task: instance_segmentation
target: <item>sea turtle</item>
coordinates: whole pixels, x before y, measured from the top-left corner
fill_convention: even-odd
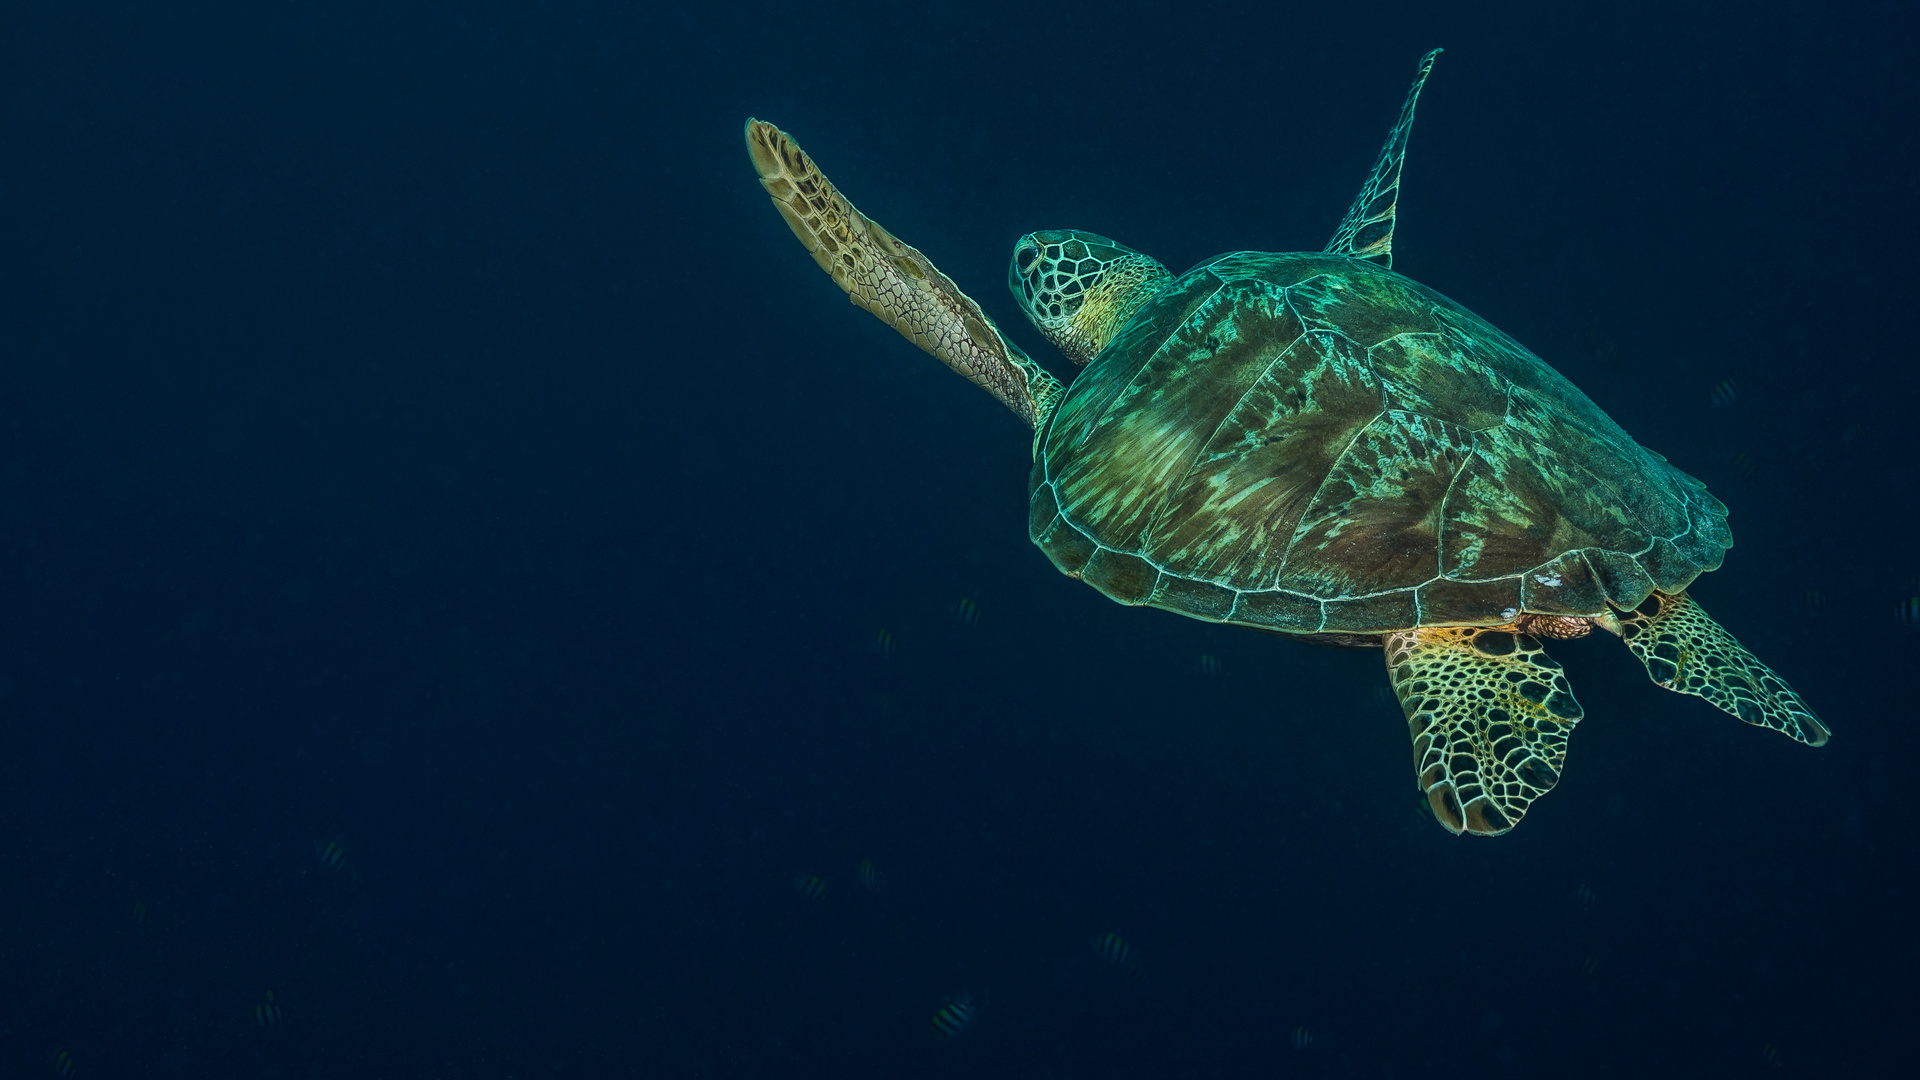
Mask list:
[[[1597,626],[1622,638],[1657,683],[1817,747],[1830,732],[1789,686],[1702,611],[1684,590],[1731,546],[1725,508],[1702,484],[1635,442],[1577,388],[1525,348],[1457,303],[1390,269],[1400,173],[1417,100],[1439,50],[1426,55],[1372,172],[1325,250],[1311,253],[1230,252],[1175,276],[1151,257],[1078,229],[1031,232],[1016,243],[1007,281],[1033,325],[1085,370],[1065,385],[1034,362],[928,259],[853,208],[784,131],[750,118],[745,142],[767,195],[815,260],[856,303],[992,394],[1033,427],[1029,536],[1060,569],[1117,601],[1339,645],[1384,647],[1389,677],[1410,725],[1418,782],[1439,822],[1454,833],[1503,834],[1559,779],[1568,735],[1583,711],[1540,639],[1578,638]]]

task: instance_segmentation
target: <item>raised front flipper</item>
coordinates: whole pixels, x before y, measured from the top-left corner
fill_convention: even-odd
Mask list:
[[[1831,733],[1791,687],[1713,620],[1685,593],[1670,595],[1655,592],[1636,610],[1618,614],[1617,627],[1600,624],[1619,633],[1655,683],[1672,691],[1699,696],[1720,709],[1751,724],[1772,728],[1810,746],[1823,746]]]
[[[1372,172],[1324,251],[1369,260],[1390,268],[1392,264],[1392,240],[1401,172],[1418,98],[1441,49],[1433,49],[1421,59],[1414,82],[1395,125],[1389,135]]]
[[[1453,832],[1497,835],[1513,828],[1533,801],[1554,787],[1561,769],[1568,735],[1583,714],[1561,670],[1532,635],[1499,630],[1448,627],[1419,629],[1386,635],[1385,647],[1389,675],[1410,724],[1418,781],[1440,823]]]
[[[1062,385],[1004,338],[976,304],[917,250],[899,240],[851,206],[790,137],[772,125],[749,118],[745,131],[747,146],[764,188],[798,239],[853,301],[898,330],[903,336],[989,392],[1034,427],[1047,416]]]

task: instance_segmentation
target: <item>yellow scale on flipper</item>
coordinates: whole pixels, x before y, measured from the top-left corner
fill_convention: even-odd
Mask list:
[[[1569,734],[1583,714],[1557,662],[1550,658],[1532,635],[1505,630],[1443,626],[1386,635],[1385,645],[1390,676],[1409,722],[1418,777],[1437,819],[1451,831],[1495,835],[1513,828],[1531,803],[1557,783]]]

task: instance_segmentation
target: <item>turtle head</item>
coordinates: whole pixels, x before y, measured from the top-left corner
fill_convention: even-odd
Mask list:
[[[1155,260],[1104,237],[1076,230],[1050,230],[1031,233],[1018,240],[1009,270],[1009,287],[1035,326],[1077,364],[1086,364],[1107,345],[1142,305],[1163,290],[1173,279],[1169,271]]]

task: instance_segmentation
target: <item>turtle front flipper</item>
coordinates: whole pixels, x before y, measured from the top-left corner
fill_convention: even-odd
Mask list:
[[[1533,801],[1555,786],[1561,770],[1568,735],[1583,714],[1559,666],[1532,635],[1497,629],[1437,627],[1387,634],[1384,645],[1389,674],[1409,723],[1419,784],[1439,822],[1453,832],[1496,836],[1513,828]]]
[[[980,307],[920,253],[863,215],[845,199],[790,137],[772,125],[749,118],[745,130],[746,144],[763,186],[786,222],[817,262],[856,303],[898,330],[903,336],[983,388],[1037,429],[1060,394],[1061,384],[999,333]]]
[[[1710,617],[1684,592],[1669,595],[1655,592],[1638,608],[1598,622],[1619,634],[1645,666],[1653,682],[1676,692],[1695,695],[1750,724],[1771,728],[1810,746],[1823,746],[1831,733],[1793,689]]]
[[[1436,48],[1425,55],[1419,63],[1416,76],[1396,123],[1390,132],[1374,168],[1333,237],[1324,251],[1368,260],[1392,268],[1392,236],[1396,218],[1399,183],[1418,98],[1441,50]]]

